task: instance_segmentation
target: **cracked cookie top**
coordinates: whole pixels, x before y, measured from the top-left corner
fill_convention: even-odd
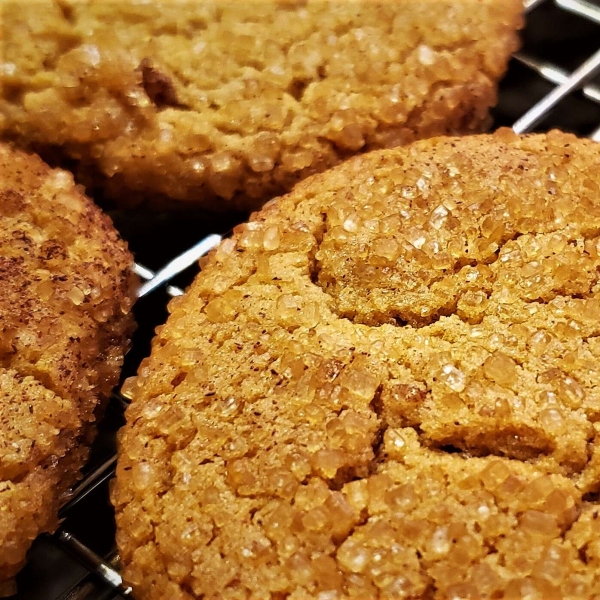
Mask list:
[[[596,449],[600,403],[600,300],[600,149],[596,144],[560,133],[521,137],[505,129],[491,136],[433,139],[361,156],[299,185],[291,194],[272,201],[214,251],[185,297],[172,301],[170,320],[157,334],[152,353],[125,391],[132,395],[113,495],[125,575],[141,599],[169,597],[375,598],[558,597],[588,598],[600,592],[597,570],[600,565],[597,495],[600,490],[600,454]]]
[[[479,131],[488,124],[488,109],[496,102],[496,85],[517,45],[523,7],[522,0],[262,0],[186,0],[120,1],[92,0],[1,0],[0,5],[3,33],[0,72],[0,132],[74,166],[86,187],[97,186],[120,204],[159,203],[172,207],[178,203],[194,203],[213,210],[256,209],[269,198],[290,190],[297,181],[327,168],[356,153],[375,148],[390,147],[433,135]]]

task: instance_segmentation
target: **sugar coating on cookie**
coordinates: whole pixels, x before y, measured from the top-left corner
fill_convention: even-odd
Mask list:
[[[37,157],[16,151],[5,145],[0,145],[0,559],[0,596],[13,591],[11,579],[24,563],[26,551],[39,533],[56,528],[59,498],[76,480],[92,437],[96,410],[117,382],[120,368],[133,324],[130,312],[135,292],[131,256],[109,220],[75,185],[71,174],[51,169]]]
[[[407,143],[417,138],[479,130],[488,123],[488,110],[496,101],[496,82],[505,71],[509,55],[516,49],[522,9],[522,0],[394,0],[174,1],[41,0],[26,3],[2,0],[3,41],[0,74],[0,130],[11,139],[78,165],[79,178],[88,186],[99,186],[118,203],[194,203],[214,210],[257,209],[266,199],[287,191],[300,179],[323,170],[358,152]]]
[[[121,443],[114,500],[125,579],[133,584],[137,598],[415,598],[591,598],[600,593],[599,453],[596,444],[600,406],[600,145],[558,132],[521,138],[503,129],[495,135],[424,140],[403,148],[371,152],[302,183],[290,194],[274,200],[211,253],[187,295],[172,301],[170,318],[154,340],[152,354],[124,391],[133,397]]]

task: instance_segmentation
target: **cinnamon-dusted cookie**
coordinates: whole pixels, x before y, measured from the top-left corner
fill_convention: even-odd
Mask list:
[[[59,498],[76,480],[91,440],[96,408],[117,382],[120,368],[133,326],[131,312],[135,282],[132,272],[132,258],[107,217],[74,185],[72,175],[60,170],[52,170],[37,157],[0,146],[0,595],[7,595],[12,589],[12,578],[24,563],[26,551],[37,534],[56,528]]]

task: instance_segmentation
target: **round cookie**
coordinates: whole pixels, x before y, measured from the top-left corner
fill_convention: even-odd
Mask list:
[[[289,190],[298,180],[327,168],[356,153],[376,148],[391,147],[424,137],[481,130],[488,122],[488,110],[496,101],[496,83],[505,70],[510,53],[515,50],[523,6],[521,0],[351,0],[185,1],[117,2],[78,0],[43,0],[31,3],[1,0],[4,34],[0,82],[0,131],[12,139],[77,167],[81,181],[89,187],[99,186],[121,205],[148,202],[169,206],[190,202],[212,210],[257,209],[266,199]]]
[[[92,437],[96,410],[117,382],[123,357],[133,326],[130,310],[134,299],[135,279],[132,273],[132,258],[107,217],[74,185],[72,176],[64,171],[51,169],[36,156],[24,154],[0,143],[0,348],[0,595],[7,595],[13,588],[12,578],[24,563],[26,551],[39,533],[56,528],[59,499],[76,480]]]
[[[491,597],[590,598],[600,594],[599,454],[596,449],[600,390],[600,145],[560,133],[521,137],[503,129],[495,135],[425,140],[400,149],[371,152],[302,183],[290,194],[274,200],[211,253],[187,295],[171,302],[171,316],[153,342],[153,352],[124,390],[133,398],[121,440],[116,484],[113,493],[124,574],[140,600],[210,598],[460,598]]]

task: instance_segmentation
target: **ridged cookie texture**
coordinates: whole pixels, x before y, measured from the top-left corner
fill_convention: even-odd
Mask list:
[[[59,498],[76,481],[92,437],[96,410],[116,383],[133,324],[131,313],[135,282],[132,272],[132,258],[107,217],[76,187],[71,174],[50,168],[37,157],[0,145],[0,597],[14,590],[11,580],[25,561],[25,554],[37,534],[56,528]]]
[[[172,301],[170,318],[154,340],[152,354],[125,390],[133,397],[121,441],[114,500],[124,575],[140,600],[210,598],[591,598],[600,594],[600,505],[600,452],[596,444],[600,406],[600,145],[557,132],[521,138],[503,129],[495,135],[424,140],[402,148],[371,152],[303,182],[290,194],[273,201],[212,253],[186,296]]]
[[[145,202],[171,207],[189,203],[215,210],[256,209],[267,199],[291,189],[296,182],[361,151],[407,143],[417,138],[479,130],[488,123],[488,109],[496,102],[496,83],[504,72],[511,52],[516,49],[522,9],[522,0],[285,0],[281,1],[131,0],[39,0],[27,3],[2,0],[3,39],[0,72],[0,126],[5,136],[76,166],[80,180],[126,206]]]

